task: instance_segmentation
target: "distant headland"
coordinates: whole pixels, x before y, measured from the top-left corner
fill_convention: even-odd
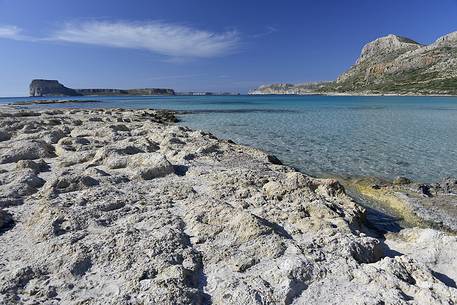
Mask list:
[[[295,84],[282,83],[278,84],[264,85],[250,92],[250,94],[281,94],[304,95],[314,94],[335,95],[457,95],[457,32],[453,32],[438,39],[430,45],[422,45],[408,38],[395,35],[390,35],[379,38],[365,45],[358,59],[354,65],[334,81],[317,83]]]
[[[184,92],[177,92],[173,89],[165,88],[151,88],[129,89],[74,89],[66,87],[57,80],[33,79],[29,87],[29,95],[33,97],[66,96],[172,96],[176,95],[195,96],[209,96],[220,95],[224,96],[233,95],[240,95],[239,93],[223,92],[192,91]]]
[[[72,89],[65,86],[56,80],[34,79],[30,85],[30,96],[36,97],[49,96],[80,96],[103,95],[175,95],[176,93],[173,89],[153,88],[129,89]]]

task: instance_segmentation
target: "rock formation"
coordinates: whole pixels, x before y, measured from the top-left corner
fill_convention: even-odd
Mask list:
[[[371,94],[431,95],[457,95],[457,31],[440,38],[435,42],[429,45],[422,45],[410,39],[394,35],[390,35],[375,40],[364,46],[360,56],[354,65],[346,72],[339,76],[337,80],[319,88],[311,88],[311,90],[302,90],[300,85],[288,86],[288,91],[294,94],[308,94],[312,93],[319,94],[352,94],[356,95]],[[277,90],[275,85],[263,86],[252,92],[256,94],[266,92],[270,94],[288,94],[281,90]]]
[[[362,53],[354,66],[338,78],[334,88],[338,91],[367,91],[378,93],[421,94],[457,94],[457,32],[439,38],[434,44],[426,46],[421,45],[411,40],[393,35],[381,38],[368,44],[363,48]]]
[[[333,179],[314,179],[283,165],[275,158],[260,150],[220,140],[210,134],[174,125],[175,117],[171,112],[144,110],[40,109],[31,111],[3,107],[0,112],[0,132],[3,136],[0,151],[0,304],[310,304],[457,304],[457,291],[447,279],[453,277],[456,271],[434,270],[435,263],[423,255],[416,260],[414,250],[408,255],[384,250],[383,241],[372,236],[364,226],[365,211],[346,195],[343,187]],[[399,249],[407,244],[398,236],[392,244]],[[455,241],[442,239],[447,245]]]
[[[254,95],[268,95],[272,94],[289,95],[310,95],[315,94],[331,83],[329,82],[316,82],[314,83],[308,83],[296,85],[290,84],[279,84],[265,85],[258,88],[249,92],[249,94]]]
[[[450,287],[457,288],[457,263],[457,237],[454,235],[449,235],[442,232],[430,229],[409,228],[401,231],[397,234],[389,233],[386,237],[386,244],[392,249],[413,257],[419,262],[432,267],[434,276]]]
[[[61,84],[56,80],[45,80],[39,79],[37,80],[33,80],[30,85],[30,96],[40,97],[43,96],[74,96],[97,95],[176,95],[173,89],[152,88],[134,89],[71,89],[66,87]]]
[[[404,177],[398,177],[392,182],[372,177],[366,178],[357,178],[351,179],[345,182],[347,186],[357,191],[357,193],[376,203],[396,215],[401,217],[411,225],[425,227],[431,227],[450,232],[457,233],[457,191],[457,180],[449,178],[437,183],[421,183],[413,182]]]
[[[85,100],[87,99],[81,100],[67,100],[57,99],[43,100],[39,99],[41,100],[36,100],[18,101],[10,103],[9,105],[20,106],[41,105],[45,105],[66,104],[89,104],[98,103],[101,101],[93,100]]]
[[[45,96],[78,96],[82,95],[74,90],[66,87],[58,82],[57,80],[52,80],[36,79],[31,81],[30,88],[30,96],[38,97]]]

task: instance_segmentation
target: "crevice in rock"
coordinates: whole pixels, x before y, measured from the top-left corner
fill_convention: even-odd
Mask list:
[[[254,216],[260,220],[262,224],[272,229],[274,233],[275,233],[280,236],[287,239],[293,239],[291,235],[284,229],[284,227],[277,223],[271,222],[268,220],[264,218],[254,215]]]
[[[74,263],[71,269],[71,274],[72,274],[77,277],[80,277],[84,275],[92,266],[92,261],[90,257],[85,257],[79,260]]]
[[[182,165],[173,165],[173,167],[174,173],[178,176],[184,176],[186,175],[189,168],[188,166]]]
[[[204,271],[204,266],[202,261],[201,264],[196,272],[197,272],[197,279],[198,279],[197,283],[197,287],[201,295],[201,305],[211,305],[212,303],[212,296],[205,292],[205,288],[207,285],[207,277]]]
[[[183,231],[183,235],[185,239],[185,244],[192,248],[193,253],[197,256],[197,266],[192,275],[194,284],[198,290],[198,305],[212,305],[212,296],[205,292],[205,288],[207,285],[207,278],[206,274],[204,270],[204,255],[198,249],[196,245],[192,243],[191,236],[187,232],[187,228],[188,228],[187,224],[184,219],[180,217],[183,225],[182,229]],[[179,209],[182,211],[180,206]]]
[[[446,275],[432,270],[432,272],[433,276],[443,283],[449,287],[453,288],[457,288],[457,285],[455,281],[451,278],[450,278]]]
[[[11,229],[15,226],[15,222],[11,214],[6,211],[0,209],[0,236],[7,231]]]
[[[296,281],[294,281],[290,283],[290,288],[286,296],[285,303],[285,305],[288,305],[293,304],[294,301],[306,290],[308,286],[302,281],[294,280]]]

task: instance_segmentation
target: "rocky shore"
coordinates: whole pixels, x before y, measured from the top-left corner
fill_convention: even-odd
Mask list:
[[[45,99],[47,100],[40,100],[22,101],[14,102],[9,104],[9,105],[14,106],[22,106],[39,105],[43,105],[62,104],[74,104],[95,103],[100,103],[100,101],[96,100],[69,100],[65,99],[61,100],[57,99],[53,100],[49,100]]]
[[[436,183],[420,183],[414,182],[405,177],[398,177],[392,181],[389,181],[371,177],[372,178],[358,178],[345,181],[345,185],[354,189],[361,195],[366,197],[368,200],[376,202],[380,206],[403,218],[406,223],[411,226],[430,227],[445,231],[452,233],[457,233],[457,179],[448,178]]]
[[[410,229],[384,238],[375,238],[365,226],[365,211],[350,198],[336,180],[311,178],[281,164],[276,158],[256,149],[217,139],[210,134],[174,125],[176,115],[167,111],[107,109],[40,109],[32,111],[3,107],[0,111],[0,294],[0,304],[457,304],[456,273],[457,237],[429,229]]]

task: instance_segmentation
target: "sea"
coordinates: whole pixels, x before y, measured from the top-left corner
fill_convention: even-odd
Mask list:
[[[446,177],[457,177],[457,97],[390,97],[316,96],[241,96],[137,96],[119,97],[95,96],[71,98],[77,100],[97,100],[99,103],[78,103],[49,105],[45,107],[104,108],[142,108],[165,109],[184,111],[179,117],[181,125],[210,132],[218,137],[257,147],[277,156],[283,163],[294,167],[307,174],[318,177],[362,177],[371,176],[389,179],[399,176],[404,176],[420,182],[434,182]],[[38,98],[0,98],[0,104],[33,100]]]

